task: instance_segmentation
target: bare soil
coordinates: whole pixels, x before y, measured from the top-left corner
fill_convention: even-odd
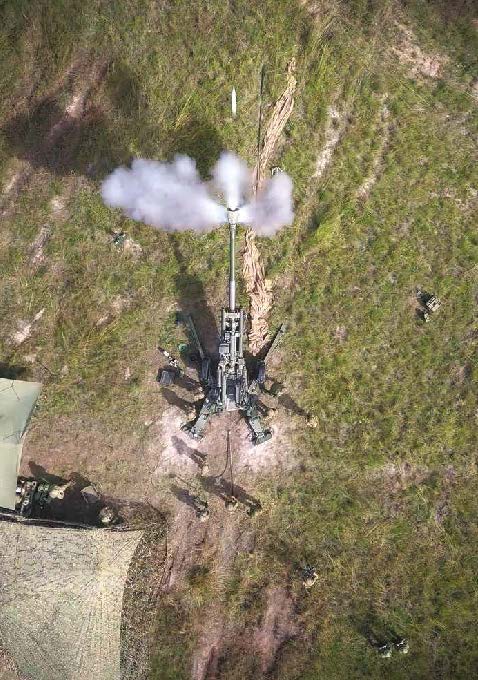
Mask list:
[[[293,600],[283,585],[273,585],[268,588],[266,609],[260,625],[254,635],[254,642],[261,659],[261,669],[264,674],[271,668],[278,650],[284,642],[293,638],[298,632],[298,627],[295,621]]]
[[[442,76],[443,68],[448,61],[448,57],[444,55],[427,53],[420,46],[417,38],[412,30],[404,24],[397,22],[396,26],[398,33],[398,41],[396,45],[392,47],[392,51],[402,65],[406,66],[408,70],[408,76],[413,79],[421,78],[430,79],[436,79]]]

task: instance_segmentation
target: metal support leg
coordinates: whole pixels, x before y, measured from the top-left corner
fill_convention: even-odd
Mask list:
[[[193,438],[197,440],[202,438],[204,431],[206,425],[210,416],[218,412],[217,401],[207,396],[202,405],[201,409],[197,418],[192,425],[188,424],[183,425],[181,429],[189,434]]]
[[[269,440],[272,436],[272,432],[269,428],[265,428],[261,418],[260,418],[255,400],[251,399],[250,403],[245,411],[245,416],[248,424],[252,432],[252,440],[254,445],[259,445]]]

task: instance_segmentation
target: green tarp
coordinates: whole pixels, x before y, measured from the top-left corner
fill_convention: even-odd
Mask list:
[[[18,472],[21,459],[23,438],[29,419],[38,397],[41,389],[41,383],[29,382],[0,378],[0,508],[15,510],[15,496]]]

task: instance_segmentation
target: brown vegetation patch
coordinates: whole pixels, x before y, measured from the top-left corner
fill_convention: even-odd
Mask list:
[[[0,680],[27,680],[20,676],[16,666],[10,656],[0,648]]]
[[[266,170],[269,166],[273,157],[277,152],[277,148],[281,138],[285,126],[289,119],[294,107],[294,96],[297,85],[297,81],[295,76],[296,62],[293,58],[288,65],[286,88],[283,93],[275,103],[269,120],[267,124],[263,142],[262,142],[259,150],[258,159],[253,174],[255,190],[259,190],[265,178]]]
[[[256,355],[269,339],[268,319],[273,300],[271,287],[271,283],[266,279],[263,261],[256,244],[256,238],[253,230],[246,230],[245,245],[243,253],[243,276],[250,301],[250,310],[249,350]],[[286,124],[289,119],[294,107],[294,96],[297,84],[295,74],[296,62],[293,58],[288,66],[287,83],[286,88],[281,96],[276,102],[266,128],[264,139],[259,150],[258,159],[253,173],[255,190],[259,189],[265,178],[265,173],[277,151],[277,147]]]
[[[243,276],[247,293],[250,301],[249,311],[250,317],[250,327],[248,336],[250,353],[257,355],[269,339],[269,328],[268,319],[273,299],[270,281],[266,280],[263,260],[257,247],[255,233],[251,230],[247,230],[245,236],[245,247],[243,253]]]

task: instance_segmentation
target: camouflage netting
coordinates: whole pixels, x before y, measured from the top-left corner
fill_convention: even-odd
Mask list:
[[[120,680],[120,639],[123,593],[130,563],[142,536],[142,531],[123,531],[44,526],[15,521],[3,520],[0,524],[0,643],[15,661],[21,674],[30,680]]]

